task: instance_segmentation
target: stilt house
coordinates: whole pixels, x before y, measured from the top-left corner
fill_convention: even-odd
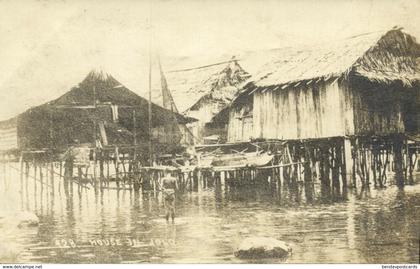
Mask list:
[[[369,184],[369,178],[374,178],[375,185],[382,186],[386,180],[387,169],[391,167],[397,174],[398,184],[403,184],[403,171],[412,175],[413,165],[418,155],[416,147],[410,148],[409,137],[419,137],[420,129],[420,48],[414,37],[395,27],[391,31],[362,34],[345,39],[303,48],[289,48],[279,49],[273,52],[267,62],[245,87],[230,105],[213,118],[212,123],[226,129],[228,142],[235,143],[247,141],[268,141],[272,140],[285,141],[292,146],[289,162],[303,163],[305,171],[316,170],[327,187],[329,175],[333,175],[334,188],[339,186],[336,175],[341,173],[344,187],[346,183],[346,175],[352,175],[353,185],[356,185],[356,174],[365,186]]]
[[[165,100],[168,100],[164,89],[168,88],[172,95],[169,99],[173,101],[179,111],[186,116],[198,119],[198,121],[188,125],[194,138],[196,144],[208,142],[204,140],[215,138],[215,140],[220,139],[221,130],[212,128],[206,128],[206,124],[218,113],[228,105],[250,76],[238,63],[233,57],[231,61],[214,64],[207,66],[177,70],[161,75],[165,81],[158,85],[157,82],[154,88],[162,87],[162,94],[154,96],[154,100],[159,103],[163,101],[163,106],[167,107]],[[160,93],[161,91],[153,90],[153,93]]]
[[[399,28],[387,32],[363,34],[346,39],[301,49],[289,48],[277,50],[254,78],[252,82],[248,83],[230,106],[215,117],[214,122],[227,127],[228,142],[248,141],[252,139],[267,139],[294,140],[352,136],[382,136],[405,133],[418,133],[420,129],[420,116],[419,112],[420,102],[420,46],[413,37],[405,33]]]
[[[7,148],[30,149],[44,149],[51,148],[59,150],[64,150],[71,145],[87,144],[91,147],[98,147],[132,145],[135,143],[146,151],[149,139],[148,120],[148,101],[128,89],[110,75],[92,71],[87,76],[81,83],[62,96],[45,104],[31,108],[12,119],[0,123],[1,132],[8,135],[0,137],[0,144],[7,144]],[[178,122],[185,124],[194,120],[168,110],[152,103],[152,137],[153,145],[162,153],[174,150],[180,146],[181,134],[173,127],[174,132],[162,132],[160,126],[174,124]]]

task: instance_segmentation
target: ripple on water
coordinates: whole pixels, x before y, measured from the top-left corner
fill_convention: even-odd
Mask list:
[[[140,194],[134,199],[127,192],[125,196],[112,191],[103,192],[103,199],[88,191],[81,194],[82,199],[67,198],[64,192],[56,196],[52,210],[47,211],[46,207],[41,211],[39,202],[33,212],[42,212],[39,227],[16,230],[6,235],[6,231],[0,235],[0,241],[14,242],[19,249],[19,261],[24,262],[40,261],[45,262],[149,263],[178,262],[243,263],[232,255],[237,242],[249,236],[266,236],[293,243],[293,253],[286,261],[278,260],[258,260],[259,263],[272,262],[276,263],[349,262],[418,262],[418,246],[415,239],[419,237],[420,193],[420,185],[405,187],[404,192],[392,187],[382,190],[371,190],[368,194],[349,190],[348,200],[338,203],[320,204],[316,198],[314,204],[296,203],[290,199],[286,204],[268,203],[271,194],[260,190],[257,195],[241,195],[240,199],[229,196],[228,190],[218,195],[223,197],[223,202],[218,202],[212,189],[202,193],[192,193],[177,202],[175,225],[166,223],[162,201],[152,196]],[[104,247],[50,250],[56,239],[73,239],[87,245],[90,239],[108,239],[110,238],[128,239],[137,240],[135,245],[131,246],[126,244],[118,248]],[[156,246],[156,242],[170,242],[169,244]],[[41,245],[47,248],[37,250]],[[253,194],[254,188],[247,191]]]

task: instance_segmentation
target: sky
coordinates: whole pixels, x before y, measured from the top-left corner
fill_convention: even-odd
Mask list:
[[[164,70],[205,65],[244,51],[254,51],[322,42],[368,32],[390,29],[396,25],[404,28],[406,32],[420,39],[420,0],[264,0],[150,0],[146,1],[122,0],[70,0],[62,1],[0,0],[0,120],[8,119],[27,109],[58,97],[80,82],[93,68],[109,73],[134,92],[146,96],[149,48],[154,56],[159,53]],[[186,59],[181,67],[175,64],[179,58]]]

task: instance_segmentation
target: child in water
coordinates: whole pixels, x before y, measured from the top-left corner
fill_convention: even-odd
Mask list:
[[[165,176],[161,179],[161,189],[163,194],[165,211],[165,217],[167,222],[169,222],[169,218],[173,219],[172,220],[172,223],[174,223],[175,215],[175,192],[178,188],[177,182],[176,178],[171,175],[170,170],[166,170],[165,172]]]

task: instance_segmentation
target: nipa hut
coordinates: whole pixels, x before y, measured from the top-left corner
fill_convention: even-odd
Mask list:
[[[210,127],[206,129],[206,125],[211,119],[231,102],[241,88],[251,76],[239,65],[237,60],[233,57],[230,61],[193,68],[181,69],[160,74],[165,81],[162,83],[155,83],[153,93],[155,93],[154,100],[158,103],[163,102],[163,106],[167,108],[165,100],[167,99],[164,88],[168,88],[171,94],[170,98],[175,104],[177,108],[183,115],[198,119],[198,121],[188,125],[190,129],[196,144],[206,142],[206,138],[218,140],[222,134],[220,129]],[[162,91],[156,90],[162,86]]]
[[[148,124],[148,101],[128,89],[110,75],[100,72],[91,71],[81,83],[60,97],[45,104],[30,109],[8,121],[0,122],[1,132],[9,135],[0,137],[0,143],[8,148],[16,147],[22,150],[47,149],[65,150],[69,145],[90,145],[90,147],[123,146],[136,144],[146,150],[149,139]],[[172,151],[178,149],[181,135],[176,127],[171,129],[175,131],[171,133],[161,131],[161,126],[177,122],[185,124],[194,120],[163,108],[152,103],[152,138],[153,144],[160,153]]]
[[[303,48],[284,48],[273,51],[265,64],[235,99],[230,106],[214,117],[212,124],[225,125],[229,142],[257,140],[286,140],[291,141],[320,140],[341,137],[353,145],[365,138],[370,142],[381,137],[391,143],[398,142],[404,133],[419,133],[420,129],[420,46],[413,37],[397,27],[389,31],[363,34],[345,39]],[[352,154],[347,150],[347,158]]]
[[[255,76],[252,82],[248,83],[230,106],[214,119],[228,123],[228,141],[233,142],[254,139],[309,139],[340,136],[365,135],[385,135],[394,133],[415,132],[420,129],[418,110],[419,105],[420,47],[413,37],[397,29],[384,33],[374,33],[361,35],[338,41],[302,49],[285,48],[277,50],[270,61]]]

